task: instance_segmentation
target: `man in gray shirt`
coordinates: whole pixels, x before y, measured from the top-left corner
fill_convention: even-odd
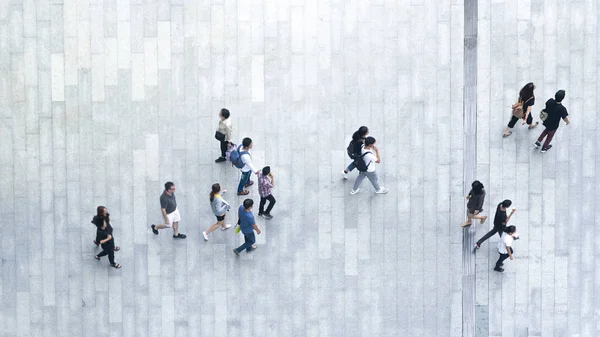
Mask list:
[[[180,215],[178,210],[176,201],[174,193],[175,191],[175,185],[171,182],[167,182],[165,185],[165,189],[163,193],[160,197],[161,210],[165,223],[156,225],[152,224],[151,227],[154,234],[158,235],[159,233],[158,229],[170,228],[172,224],[173,232],[174,232],[173,237],[182,239],[186,238],[186,235],[178,232],[178,223],[180,220]]]

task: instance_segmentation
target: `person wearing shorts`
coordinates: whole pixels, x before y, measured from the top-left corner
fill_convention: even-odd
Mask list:
[[[214,231],[221,226],[221,230],[226,230],[232,226],[229,224],[225,224],[225,220],[226,212],[230,210],[230,205],[222,198],[221,193],[227,192],[225,190],[221,191],[221,187],[218,183],[212,184],[212,190],[210,194],[211,209],[217,220],[218,221],[207,230],[202,233],[205,240],[208,241],[208,234]]]
[[[160,198],[161,210],[165,223],[156,225],[152,223],[151,227],[154,234],[159,235],[159,229],[169,228],[173,227],[173,238],[177,238],[182,239],[186,238],[186,234],[179,233],[178,228],[178,224],[180,220],[180,214],[178,210],[176,201],[174,193],[175,191],[175,186],[173,182],[166,182],[165,185],[165,189]]]

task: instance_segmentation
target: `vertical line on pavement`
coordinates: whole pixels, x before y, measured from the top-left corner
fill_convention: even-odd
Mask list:
[[[463,103],[463,117],[464,155],[463,159],[464,189],[464,195],[469,191],[470,183],[475,180],[476,172],[477,142],[477,125],[476,121],[477,111],[477,23],[478,13],[477,0],[464,0],[464,80]],[[463,318],[462,335],[466,337],[475,336],[475,255],[473,251],[474,245],[475,226],[470,226],[463,229],[463,246],[462,309]]]

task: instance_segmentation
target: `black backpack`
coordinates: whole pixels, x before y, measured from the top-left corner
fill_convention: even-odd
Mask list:
[[[369,151],[367,151],[359,157],[356,157],[354,160],[355,165],[359,172],[366,172],[369,166],[372,162],[369,162],[369,164],[366,164],[364,160],[364,156],[367,154],[372,153]]]
[[[355,140],[351,140],[347,148],[347,153],[351,160],[352,158],[353,160],[360,157],[360,151],[361,153],[360,147],[357,152],[356,150],[356,146],[357,144]],[[361,138],[360,144],[364,143],[363,142],[363,140]]]

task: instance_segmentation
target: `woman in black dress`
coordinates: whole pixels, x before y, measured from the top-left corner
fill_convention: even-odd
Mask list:
[[[519,99],[518,103],[522,103],[523,115],[522,119],[523,119],[522,125],[529,124],[528,129],[532,129],[538,125],[538,122],[533,123],[532,107],[535,103],[535,97],[534,95],[535,85],[531,82],[525,85],[519,92]],[[512,134],[512,130],[519,119],[513,115],[502,137],[507,137]]]
[[[102,206],[97,206],[97,215],[95,215],[91,222],[99,229],[106,223],[108,233],[112,236],[113,234],[113,230],[112,226],[110,222],[110,215],[108,212],[106,207]],[[97,236],[93,243],[97,245],[95,246],[100,246],[100,241]],[[115,252],[120,250],[120,246],[115,246],[114,248]]]

